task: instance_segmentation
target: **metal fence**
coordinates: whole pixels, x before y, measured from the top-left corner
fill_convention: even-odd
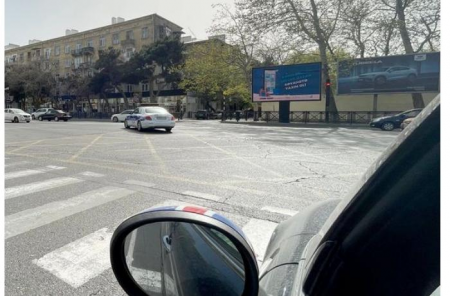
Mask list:
[[[399,113],[403,111],[344,111],[336,112],[314,111],[292,111],[289,116],[290,122],[307,123],[335,123],[358,124],[367,124],[373,119],[379,117],[391,115]],[[267,122],[278,122],[280,117],[280,112],[276,111],[262,111],[260,119]]]

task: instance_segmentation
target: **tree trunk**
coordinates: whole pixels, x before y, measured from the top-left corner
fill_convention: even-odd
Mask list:
[[[326,46],[325,42],[321,42],[322,44],[319,43],[320,58],[321,58],[323,70],[322,68],[322,83],[321,87],[322,89],[322,94],[325,94],[325,83],[329,78],[330,80],[328,65],[328,60],[326,54]],[[326,104],[326,111],[333,112],[337,112],[337,107],[334,98],[333,92],[331,90],[331,94],[328,103],[328,107]]]
[[[150,103],[157,103],[157,97],[154,92],[154,81],[153,79],[149,79],[149,89],[150,99]]]
[[[126,95],[121,86],[115,86],[116,89],[119,90],[119,91],[122,95],[124,99],[124,101],[125,109],[129,109],[129,104],[128,99]],[[119,111],[118,109],[117,111]]]
[[[398,27],[402,40],[405,50],[406,54],[410,54],[414,53],[414,52],[406,25],[405,10],[404,1],[408,0],[396,0],[396,12],[398,16]],[[413,93],[412,96],[413,108],[423,108],[425,104],[424,103],[423,98],[421,93]]]

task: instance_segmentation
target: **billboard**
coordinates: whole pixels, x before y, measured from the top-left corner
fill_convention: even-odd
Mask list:
[[[277,66],[258,68],[252,68],[252,98],[253,102],[267,102],[290,101],[319,101],[321,93],[321,63],[302,64]]]
[[[337,95],[350,94],[365,94],[398,93],[433,92],[439,92],[440,62],[440,52],[428,53],[380,57],[359,59],[340,61],[338,65],[338,76]]]

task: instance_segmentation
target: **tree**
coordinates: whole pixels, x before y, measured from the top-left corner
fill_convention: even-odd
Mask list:
[[[236,52],[233,47],[219,40],[212,39],[201,43],[191,44],[187,50],[187,56],[183,73],[183,80],[180,85],[188,91],[195,92],[198,97],[201,98],[206,108],[210,108],[210,101],[221,99],[224,95],[238,99],[241,98],[249,101],[250,95],[250,90],[246,82],[244,74],[234,62],[233,54]]]
[[[241,0],[238,3],[239,10],[244,12],[247,20],[257,32],[264,32],[268,30],[283,30],[293,35],[293,38],[301,38],[303,42],[311,42],[317,45],[319,51],[320,59],[323,65],[323,80],[329,79],[329,65],[327,52],[334,56],[334,51],[332,43],[332,38],[335,34],[342,8],[342,0]],[[328,111],[337,111],[333,95],[327,107]]]
[[[184,55],[183,57],[184,46],[176,36],[172,36],[156,42],[150,45],[145,47],[139,52],[133,55],[129,62],[125,65],[124,81],[135,84],[146,82],[149,84],[150,96],[151,101],[156,103],[156,99],[160,91],[169,86],[174,88],[181,80],[181,72],[184,62]]]
[[[396,25],[402,41],[404,49],[407,54],[426,51],[433,51],[439,48],[440,42],[440,2],[432,0],[381,0],[385,7],[394,12],[397,18]],[[424,108],[424,103],[423,98],[420,93],[412,93],[412,99],[414,108]]]
[[[120,50],[115,49],[111,47],[104,51],[99,51],[99,59],[95,62],[94,68],[98,71],[93,76],[104,75],[102,79],[107,79],[103,80],[97,77],[95,78],[110,84],[113,88],[121,93],[124,100],[125,108],[128,109],[129,105],[128,99],[122,86],[126,72],[126,62],[123,57]]]
[[[14,100],[22,105],[22,108],[24,108],[26,98],[31,98],[33,106],[37,108],[43,103],[44,98],[48,98],[56,88],[56,80],[52,73],[43,71],[40,68],[37,64],[29,64],[25,65],[8,65],[5,69],[5,86],[9,88],[10,95],[14,96]]]

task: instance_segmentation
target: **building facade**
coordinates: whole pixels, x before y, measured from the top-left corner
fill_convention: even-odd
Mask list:
[[[34,41],[24,46],[11,46],[5,47],[5,65],[26,64],[36,63],[42,70],[52,73],[56,78],[66,78],[75,73],[85,76],[92,76],[94,72],[94,64],[99,58],[99,52],[111,47],[121,51],[124,60],[129,60],[134,52],[138,52],[144,47],[173,34],[181,34],[183,28],[156,14],[146,16],[126,21],[121,18],[112,18],[112,24],[102,27],[82,32],[71,29],[66,31],[65,36],[43,41]],[[88,102],[70,101],[63,102],[60,107],[70,111],[92,109],[91,111],[104,111],[100,100],[94,97],[90,105]],[[124,88],[127,93],[137,92],[142,93],[149,90],[148,83],[138,85],[125,85]],[[124,102],[123,98],[114,98],[110,103],[114,108],[108,111],[119,111],[123,109]]]
[[[10,48],[5,51],[5,64],[24,64],[37,62],[43,70],[47,70],[60,77],[66,77],[77,71],[81,71],[87,74],[92,73],[93,64],[99,59],[99,51],[107,49],[110,47],[121,50],[125,59],[129,59],[134,52],[141,50],[143,46],[151,44],[158,40],[177,32],[181,32],[182,28],[156,14],[147,16],[127,21],[122,21],[118,22],[113,17],[113,24],[106,26],[82,32],[73,33],[73,30],[65,36],[18,47]]]

